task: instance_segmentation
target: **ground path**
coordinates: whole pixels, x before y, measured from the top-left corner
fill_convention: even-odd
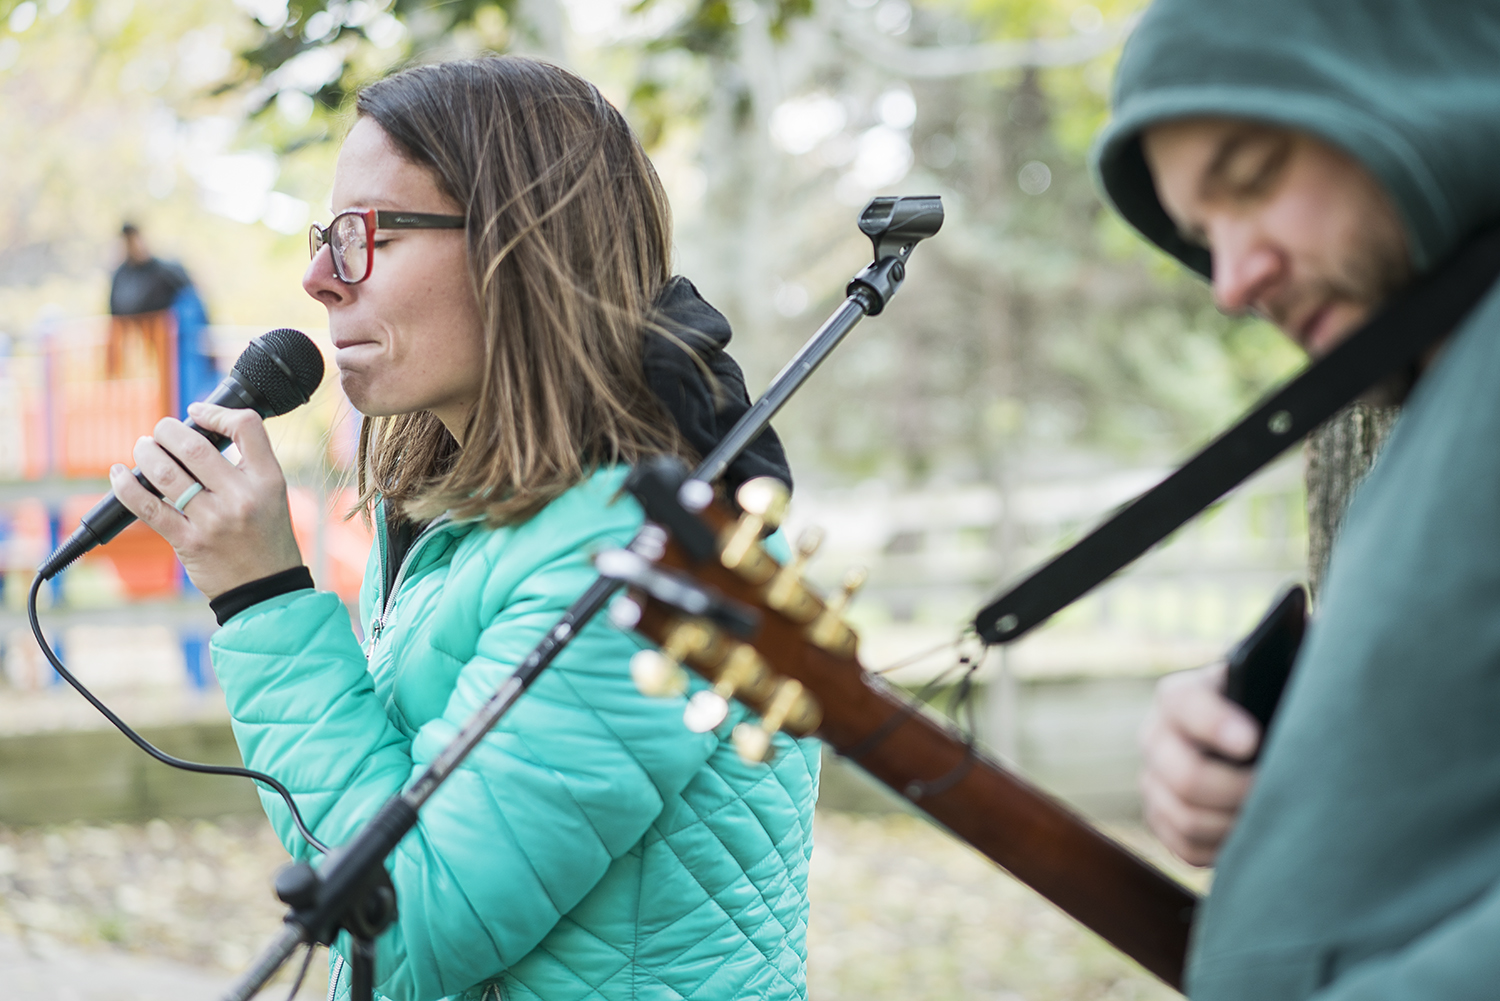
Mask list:
[[[214,1001],[279,926],[281,909],[269,890],[274,871],[287,859],[262,818],[248,817],[217,821],[152,821],[147,824],[0,829],[0,998],[15,1001]],[[1170,1001],[1176,996],[979,856],[915,816],[823,813],[818,817],[811,881],[813,907],[808,938],[810,997],[820,1001]],[[298,998],[319,999],[326,993],[326,964],[318,957]],[[1153,848],[1137,829],[1119,832],[1150,853]],[[261,995],[271,1001],[282,1001],[290,985],[284,984]]]
[[[4,971],[4,995],[7,1001],[213,1001],[221,996],[233,978],[217,971],[204,970],[171,961],[116,952],[99,952],[48,940],[0,936],[0,970]]]

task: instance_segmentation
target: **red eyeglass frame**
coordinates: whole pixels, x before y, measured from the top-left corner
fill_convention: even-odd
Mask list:
[[[324,245],[329,247],[335,275],[344,284],[357,284],[368,279],[373,270],[376,232],[380,229],[465,229],[468,221],[463,216],[368,209],[349,209],[335,215],[326,228],[314,222],[309,229],[310,257],[315,258]],[[357,280],[345,277],[341,254],[334,252],[332,234],[340,219],[347,216],[359,217],[364,224],[366,237],[366,258],[363,274]]]

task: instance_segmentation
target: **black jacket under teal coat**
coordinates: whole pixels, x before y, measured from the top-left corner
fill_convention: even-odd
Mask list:
[[[1268,736],[1255,786],[1220,860],[1214,886],[1195,927],[1187,985],[1194,1001],[1445,1001],[1500,997],[1500,291],[1491,291],[1417,385],[1388,444],[1346,515],[1316,616],[1280,714]],[[1210,255],[1181,241],[1160,207],[1140,154],[1139,131],[1153,122],[1190,115],[1225,115],[1275,122],[1312,132],[1355,156],[1382,183],[1400,212],[1417,269],[1437,267],[1464,237],[1500,219],[1500,3],[1325,0],[1167,0],[1152,6],[1127,47],[1117,79],[1114,117],[1095,147],[1096,169],[1108,199],[1143,234],[1203,274],[1211,271]]]

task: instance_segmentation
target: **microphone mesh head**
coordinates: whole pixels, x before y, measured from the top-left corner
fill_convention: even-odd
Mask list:
[[[233,371],[249,388],[264,400],[270,409],[268,416],[284,414],[307,402],[322,380],[324,372],[324,358],[315,344],[302,332],[288,328],[280,328],[261,335],[251,342],[235,363]]]

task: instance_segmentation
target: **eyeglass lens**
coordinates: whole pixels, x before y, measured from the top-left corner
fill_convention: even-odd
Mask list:
[[[347,213],[336,216],[327,229],[313,223],[309,231],[310,253],[314,258],[325,243],[330,247],[335,273],[346,283],[355,283],[363,280],[369,273],[370,257],[367,221],[363,213]]]
[[[343,280],[350,283],[362,281],[367,275],[369,263],[368,235],[366,229],[366,220],[360,214],[348,213],[336,217],[330,226],[329,241],[338,273]]]

